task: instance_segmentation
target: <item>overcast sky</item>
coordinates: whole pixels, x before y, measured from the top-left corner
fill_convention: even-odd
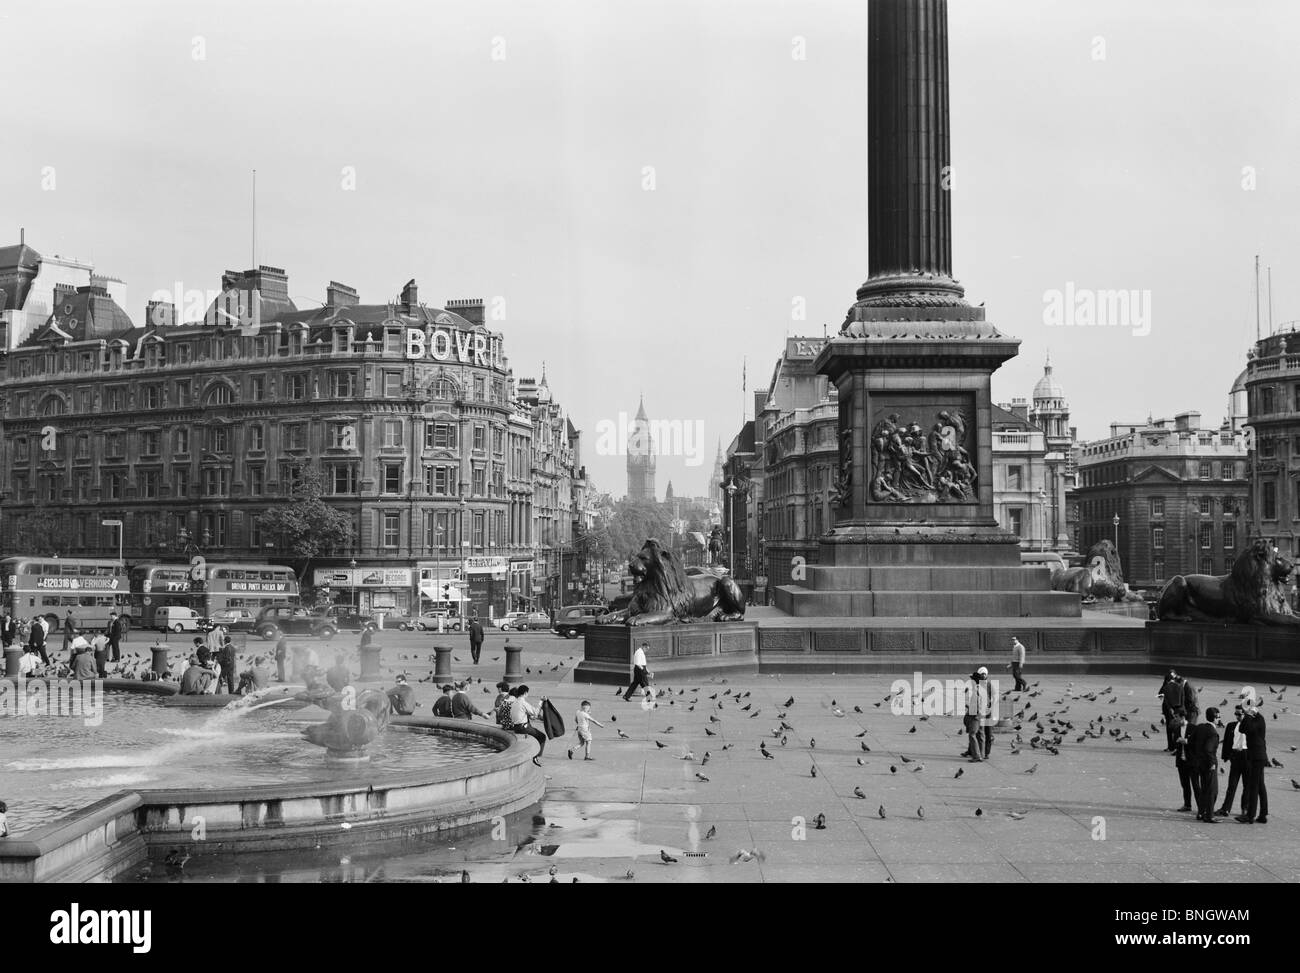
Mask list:
[[[730,440],[742,420],[741,359],[748,355],[749,386],[767,382],[787,334],[835,333],[866,274],[866,4],[860,0],[693,0],[386,2],[44,2],[0,7],[0,81],[8,116],[0,159],[0,244],[16,242],[20,225],[37,251],[82,257],[129,285],[128,311],[139,324],[152,291],[218,287],[222,270],[250,266],[250,169],[258,169],[257,261],[286,268],[300,307],[321,301],[330,278],[358,287],[365,302],[385,301],[413,276],[430,305],[461,297],[505,298],[505,349],[517,376],[547,371],[553,391],[587,439],[584,459],[602,489],[625,492],[624,457],[596,455],[597,424],[634,411],[642,391],[650,416],[701,424],[704,462],[660,458],[658,492],[671,479],[678,495],[704,493],[717,440]],[[1109,422],[1195,409],[1217,425],[1254,332],[1253,255],[1273,267],[1274,321],[1300,319],[1297,164],[1300,160],[1300,77],[1294,61],[1300,6],[1292,0],[952,0],[950,13],[954,271],[997,327],[1022,340],[1020,356],[994,375],[995,398],[1028,397],[1049,347],[1081,437],[1102,436]],[[1150,292],[1150,327],[1066,328],[1044,323],[1045,291],[1079,289]],[[806,300],[807,320],[791,320],[794,299]]]

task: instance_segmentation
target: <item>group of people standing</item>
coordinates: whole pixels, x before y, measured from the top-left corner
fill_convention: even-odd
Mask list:
[[[121,662],[121,642],[126,633],[126,625],[116,611],[110,612],[108,622],[102,630],[91,636],[92,629],[84,629],[77,623],[70,608],[62,621],[63,651],[66,655],[68,669],[75,678],[105,678],[107,674],[107,662]],[[25,640],[22,644],[24,655],[20,663],[20,672],[25,675],[33,674],[38,667],[51,665],[49,642],[52,626],[50,619],[43,615],[35,615],[25,627]],[[6,651],[11,649],[23,634],[16,618],[7,612],[0,614],[0,643]],[[88,656],[88,662],[79,658],[84,654]]]
[[[1219,709],[1207,706],[1202,717],[1195,690],[1187,680],[1171,668],[1159,692],[1164,712],[1168,746],[1166,751],[1174,754],[1183,796],[1182,812],[1190,812],[1195,797],[1197,819],[1204,823],[1218,824],[1217,818],[1230,816],[1238,785],[1242,785],[1242,809],[1233,819],[1242,824],[1265,824],[1268,820],[1268,800],[1264,773],[1269,763],[1266,740],[1267,722],[1259,710],[1262,700],[1253,687],[1244,687],[1234,708],[1234,719],[1224,727],[1222,738],[1218,732]],[[1226,762],[1229,775],[1227,791],[1222,805],[1216,808],[1219,786],[1220,760]]]

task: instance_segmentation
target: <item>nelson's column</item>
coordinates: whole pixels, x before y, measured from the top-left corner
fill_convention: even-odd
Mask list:
[[[962,286],[952,276],[946,0],[868,0],[868,274],[838,336],[827,343],[815,364],[839,389],[839,460],[834,527],[820,539],[820,563],[807,568],[806,582],[777,589],[777,606],[797,616],[1079,616],[1079,596],[1051,591],[1047,571],[1021,568],[1018,538],[1000,528],[994,516],[991,456],[991,374],[1017,353],[1019,342],[986,323],[983,309],[967,305]]]

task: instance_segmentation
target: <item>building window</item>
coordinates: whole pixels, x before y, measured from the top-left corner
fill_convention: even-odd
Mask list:
[[[350,398],[356,396],[357,382],[357,373],[353,371],[333,371],[331,375],[331,395],[336,398]]]
[[[156,430],[143,430],[140,437],[141,445],[141,456],[155,456],[159,454],[161,450],[161,433]]]
[[[209,451],[219,453],[228,453],[230,445],[229,427],[225,426],[215,426],[208,429],[208,443]]]
[[[1203,480],[1207,480],[1211,478],[1211,464],[1208,462],[1201,462],[1199,465],[1199,478]]]
[[[147,471],[139,474],[140,497],[149,499],[158,497],[159,475],[156,471]]]
[[[1165,547],[1165,529],[1162,527],[1152,527],[1152,549],[1158,551],[1163,551]]]
[[[477,452],[481,452],[485,450],[485,445],[486,431],[484,426],[477,424],[473,426],[473,450]]]
[[[1271,480],[1263,482],[1262,486],[1263,496],[1262,507],[1263,505],[1263,511],[1262,515],[1264,519],[1273,520],[1277,518],[1276,482]]]
[[[251,466],[247,467],[248,475],[249,496],[262,496],[264,492],[264,480],[265,474],[264,467],[260,466]]]
[[[306,448],[306,425],[301,423],[283,425],[284,450],[301,450]]]
[[[257,375],[250,378],[250,401],[257,402],[265,401],[265,380],[264,376]]]
[[[1212,549],[1212,525],[1208,524],[1201,524],[1198,531],[1199,537],[1199,545],[1201,549]]]
[[[1007,468],[1007,489],[1010,491],[1018,491],[1022,489],[1023,468],[1019,465],[1009,465]]]
[[[298,401],[306,399],[307,385],[307,376],[303,373],[297,373],[285,377],[285,398],[292,401]]]
[[[401,492],[401,480],[402,468],[401,464],[393,464],[384,464],[383,492],[389,494],[396,494]]]
[[[398,372],[385,372],[383,376],[384,390],[384,397],[395,398],[400,396],[402,391],[402,373]]]
[[[265,446],[265,431],[263,426],[259,424],[253,424],[248,427],[248,448],[250,451],[259,452],[263,451]]]
[[[382,547],[395,549],[399,546],[400,526],[400,514],[395,512],[384,512],[382,523]]]
[[[447,449],[457,449],[457,425],[450,423],[436,422],[438,423],[426,424],[426,448]]]
[[[1162,517],[1164,514],[1164,508],[1165,502],[1163,497],[1153,497],[1150,501],[1150,513],[1152,517]]]
[[[402,444],[402,429],[400,420],[384,420],[383,425],[382,444],[384,448],[400,448]]]
[[[1224,524],[1223,529],[1223,544],[1225,551],[1233,551],[1236,546],[1236,525],[1232,524]]]
[[[174,452],[179,455],[185,455],[189,453],[190,449],[190,433],[188,429],[181,428],[176,430],[175,435],[175,448]]]
[[[203,473],[203,491],[205,496],[212,497],[219,497],[226,496],[229,491],[229,470],[222,468],[204,468]]]
[[[336,495],[351,495],[357,493],[357,468],[351,464],[336,464],[331,467],[331,492]]]
[[[1211,514],[1211,498],[1208,496],[1201,496],[1198,500],[1199,513],[1203,516],[1207,516]]]

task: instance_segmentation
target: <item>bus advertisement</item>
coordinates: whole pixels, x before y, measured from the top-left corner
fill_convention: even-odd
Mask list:
[[[40,614],[51,622],[51,631],[60,631],[63,619],[70,610],[79,631],[107,627],[110,612],[119,611],[128,627],[131,621],[127,615],[129,602],[127,574],[121,562],[103,559],[11,557],[0,560],[0,608],[18,620],[28,620]]]
[[[199,557],[189,564],[146,563],[135,566],[130,572],[130,609],[134,625],[152,627],[155,613],[159,607],[178,606],[191,608],[203,617],[209,617],[219,609],[246,608],[255,614],[264,606],[274,604],[298,604],[300,589],[293,569],[278,565],[235,563],[206,563]]]

